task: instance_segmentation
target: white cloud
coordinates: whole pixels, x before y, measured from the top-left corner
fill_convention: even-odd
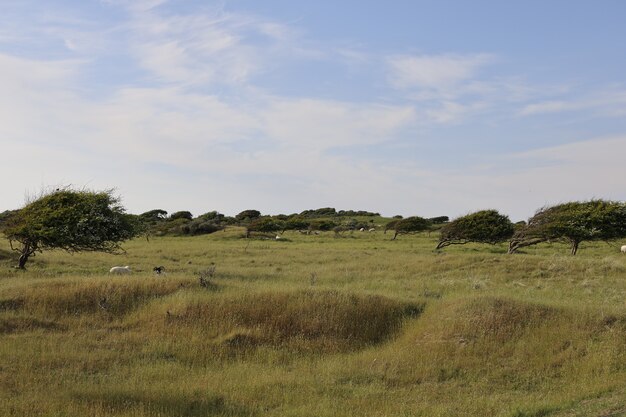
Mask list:
[[[265,19],[226,13],[219,8],[199,15],[168,15],[162,1],[124,2],[131,11],[127,21],[107,29],[84,24],[70,30],[43,28],[41,33],[54,34],[67,55],[88,54],[90,61],[25,59],[0,53],[0,135],[5,159],[0,167],[4,193],[21,199],[24,189],[37,190],[41,185],[69,183],[96,188],[116,187],[133,213],[161,207],[169,211],[188,209],[196,213],[216,209],[232,214],[251,206],[265,212],[296,211],[317,206],[375,210],[385,214],[456,215],[470,210],[493,207],[522,219],[547,202],[595,197],[623,198],[625,140],[619,136],[512,155],[491,171],[462,162],[456,172],[437,167],[450,143],[441,143],[441,153],[431,152],[434,168],[426,170],[408,155],[396,158],[384,147],[391,142],[440,140],[439,127],[468,120],[483,122],[496,111],[515,113],[521,106],[525,115],[585,107],[604,114],[625,110],[626,96],[620,88],[568,100],[554,99],[560,92],[527,85],[522,78],[484,76],[481,70],[495,60],[490,54],[395,55],[387,60],[370,52],[308,42],[293,28]],[[284,96],[255,86],[255,75],[283,65],[301,68],[311,60],[339,60],[358,76],[379,72],[381,59],[390,78],[373,80],[383,86],[389,80],[398,90],[381,91],[381,96],[361,101],[300,95]],[[96,94],[81,79],[98,71],[98,64],[118,65],[106,58],[119,53],[133,76],[106,86],[106,94]],[[0,210],[22,203],[6,197]]]
[[[355,145],[362,145],[385,142],[395,130],[411,124],[414,120],[415,116],[413,108],[405,106],[389,106],[348,103],[309,99],[295,100],[279,99],[272,101],[263,113],[264,121],[268,136],[282,142],[317,150],[319,152],[335,147]]]
[[[422,55],[418,56],[404,55],[390,57],[388,61],[390,82],[394,87],[402,89],[411,88],[433,89],[438,90],[449,89],[462,82],[472,79],[478,69],[493,61],[493,57],[487,54],[465,55],[447,55]]]

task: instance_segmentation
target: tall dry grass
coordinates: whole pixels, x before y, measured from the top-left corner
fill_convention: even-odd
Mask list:
[[[505,255],[506,247],[471,245],[434,253],[435,236],[403,236],[392,243],[383,233],[308,236],[289,233],[283,241],[240,239],[241,231],[232,230],[195,238],[160,238],[130,241],[123,255],[46,253],[37,256],[25,273],[11,269],[12,260],[7,247],[0,247],[0,282],[0,415],[15,416],[390,416],[602,416],[626,414],[626,258],[605,244],[586,244],[575,258],[567,255],[567,248],[557,244],[538,246],[516,256]],[[134,274],[124,277],[109,276],[106,271],[115,264],[132,265]],[[200,285],[199,274],[214,264],[210,285]],[[152,266],[165,265],[166,276],[154,276]]]

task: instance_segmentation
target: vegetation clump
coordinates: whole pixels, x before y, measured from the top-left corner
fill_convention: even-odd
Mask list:
[[[401,303],[381,296],[361,296],[333,291],[304,291],[295,293],[278,292],[255,294],[236,297],[225,297],[206,303],[191,304],[175,316],[179,322],[202,327],[221,328],[227,333],[239,328],[238,335],[246,328],[245,334],[264,344],[298,346],[306,350],[319,348],[334,351],[363,347],[382,342],[397,331],[405,318],[418,315],[424,306]]]
[[[483,210],[460,217],[445,225],[440,230],[440,239],[435,249],[440,249],[447,246],[455,244],[466,244],[472,242],[481,243],[495,244],[509,240],[514,232],[514,226],[507,216],[501,214],[495,210]]]
[[[431,224],[432,223],[428,220],[418,216],[413,216],[391,222],[390,230],[394,230],[394,235],[392,241],[396,239],[398,235],[403,234],[407,234],[411,233],[420,232],[428,229]]]
[[[18,268],[24,269],[29,257],[38,252],[51,249],[61,249],[71,252],[92,251],[115,252],[120,249],[120,243],[133,237],[139,233],[141,227],[135,216],[125,214],[124,209],[110,191],[97,192],[63,189],[44,195],[11,214],[4,222],[3,231],[10,243],[12,249],[20,253]]]
[[[626,204],[622,202],[599,200],[592,200],[584,202],[572,202],[541,208],[528,221],[526,225],[521,225],[512,237],[509,247],[509,253],[514,253],[520,248],[544,242],[555,241],[564,241],[570,244],[570,251],[573,256],[577,253],[580,243],[584,241],[610,241],[626,237]]]

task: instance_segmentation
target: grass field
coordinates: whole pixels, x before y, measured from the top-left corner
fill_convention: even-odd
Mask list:
[[[286,233],[283,240],[241,239],[242,230],[234,228],[201,237],[138,239],[125,244],[126,254],[45,252],[32,259],[26,272],[14,270],[15,259],[4,240],[0,244],[0,416],[587,416],[626,416],[626,258],[616,247],[601,243],[584,243],[574,258],[563,244],[548,244],[526,248],[521,254],[506,255],[506,246],[465,245],[434,252],[436,235],[400,236],[395,242],[381,232],[309,235]],[[131,276],[110,276],[107,272],[112,265],[130,265],[134,271]],[[164,265],[168,274],[156,277],[151,270],[155,266]],[[210,282],[205,287],[199,284],[200,273]]]

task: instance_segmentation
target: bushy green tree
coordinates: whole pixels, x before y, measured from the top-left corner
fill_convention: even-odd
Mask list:
[[[447,216],[440,216],[436,217],[430,218],[428,220],[433,224],[441,224],[449,222],[449,217]]]
[[[294,216],[285,221],[284,226],[284,230],[308,230],[308,229],[310,225],[310,220],[297,216]]]
[[[317,219],[310,222],[308,228],[308,232],[315,231],[329,231],[334,229],[334,228],[339,225],[335,222],[329,219]]]
[[[171,214],[169,219],[171,220],[184,219],[192,221],[193,217],[192,213],[188,211],[179,211]]]
[[[6,221],[3,231],[10,242],[11,248],[20,253],[18,267],[23,269],[29,258],[37,252],[50,249],[62,249],[70,252],[93,251],[115,252],[120,249],[120,243],[135,236],[141,229],[138,217],[126,214],[118,199],[113,196],[111,191],[96,192],[65,189],[44,195],[13,213]]]
[[[445,225],[440,230],[440,238],[438,243],[436,249],[455,244],[464,244],[472,242],[494,244],[507,241],[514,234],[514,226],[507,216],[499,213],[495,210],[483,210],[460,217]]]
[[[236,215],[235,218],[238,222],[247,222],[251,221],[260,217],[261,215],[260,211],[251,209],[247,210],[245,210]]]
[[[395,221],[391,230],[395,230],[394,236],[392,240],[396,239],[398,235],[403,234],[413,233],[422,231],[427,230],[431,223],[427,219],[417,216],[409,217]]]
[[[263,217],[252,221],[246,228],[246,237],[249,237],[252,232],[269,233],[274,233],[283,230],[284,226],[284,222],[278,220],[271,217]]]
[[[570,202],[539,209],[528,221],[526,225],[518,229],[511,239],[509,247],[509,253],[513,253],[520,248],[548,241],[564,241],[570,244],[571,255],[576,255],[580,243],[584,241],[609,241],[617,239],[626,238],[626,203],[622,202],[601,200],[591,200],[583,202]]]
[[[139,216],[141,220],[150,223],[154,223],[166,220],[168,212],[164,210],[160,209],[156,209],[140,214]]]
[[[300,216],[309,217],[329,217],[336,216],[337,214],[336,209],[331,207],[323,207],[325,208],[320,208],[312,210],[306,210],[300,213]]]

